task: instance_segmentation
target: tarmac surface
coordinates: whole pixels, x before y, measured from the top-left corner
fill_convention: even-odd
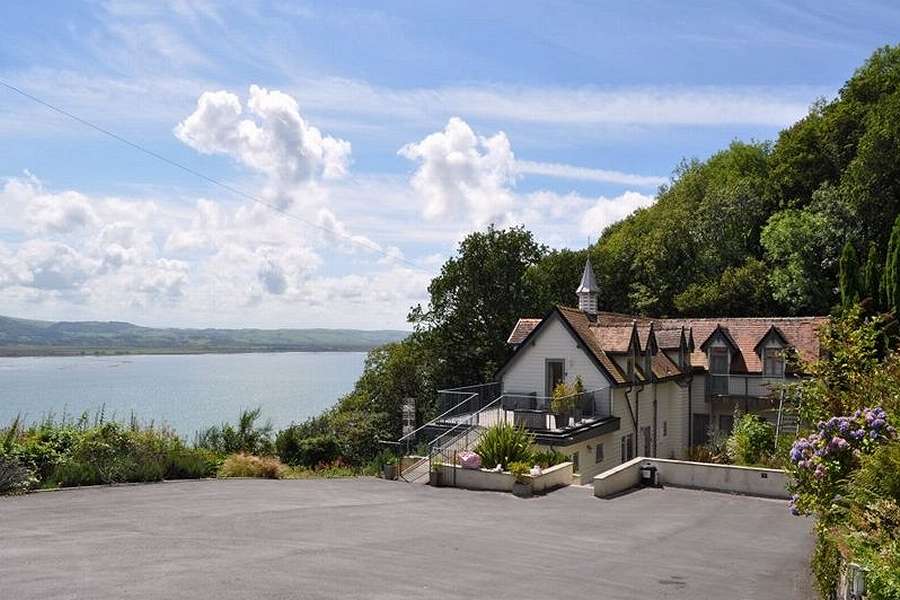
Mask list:
[[[507,493],[477,492],[363,478],[335,480],[210,480],[63,491],[0,499],[0,599],[34,600],[75,599],[321,599],[328,598],[397,599],[486,598],[492,600],[554,598],[642,599],[647,598],[811,598],[808,558],[812,548],[811,521],[790,516],[786,502],[683,489],[641,489],[610,500],[595,499],[589,489],[570,487],[524,501]]]

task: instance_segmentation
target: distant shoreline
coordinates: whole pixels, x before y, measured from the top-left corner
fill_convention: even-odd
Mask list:
[[[57,357],[96,357],[174,355],[219,355],[280,353],[366,353],[378,346],[362,346],[358,348],[220,348],[213,349],[209,348],[188,349],[158,348],[72,348],[61,347],[47,348],[32,348],[0,347],[0,358]]]

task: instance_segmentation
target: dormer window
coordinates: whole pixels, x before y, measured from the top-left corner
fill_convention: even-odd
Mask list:
[[[708,353],[710,380],[710,392],[717,395],[728,395],[729,389],[730,354],[727,347],[715,346],[709,348]]]
[[[763,363],[764,365],[764,375],[768,377],[782,377],[784,374],[784,358],[782,349],[778,347],[768,347],[764,349]]]
[[[709,370],[711,374],[718,375],[728,375],[730,370],[729,359],[729,350],[725,347],[711,347],[709,352]]]

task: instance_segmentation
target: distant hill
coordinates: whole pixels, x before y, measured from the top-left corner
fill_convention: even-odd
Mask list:
[[[377,346],[405,338],[410,333],[397,330],[312,329],[189,329],[144,327],[125,322],[103,322],[93,321],[71,322],[53,322],[22,319],[0,316],[0,356],[103,354],[208,353],[315,351],[367,351]]]

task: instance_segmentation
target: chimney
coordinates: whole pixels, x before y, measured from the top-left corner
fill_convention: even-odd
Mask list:
[[[587,259],[585,265],[580,285],[576,291],[578,297],[579,309],[588,314],[596,315],[598,311],[598,304],[599,290],[591,264],[589,259]]]

